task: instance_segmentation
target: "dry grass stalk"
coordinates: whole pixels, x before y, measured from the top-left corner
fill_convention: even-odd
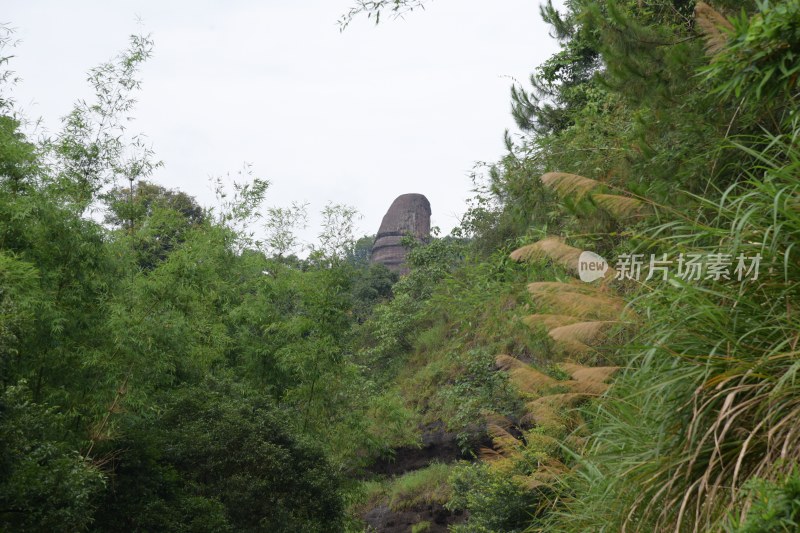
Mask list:
[[[488,428],[490,426],[497,426],[506,430],[512,427],[513,423],[510,419],[500,414],[496,413],[490,413],[485,416],[485,420]]]
[[[495,364],[499,369],[508,371],[509,379],[521,392],[534,395],[553,387],[559,383],[557,380],[510,356],[506,355],[498,355],[495,359]]]
[[[513,479],[521,486],[530,491],[543,488],[552,488],[553,484],[549,482],[551,480],[545,480],[535,474],[526,476],[520,475],[513,476]]]
[[[580,393],[571,392],[569,393],[562,393],[543,396],[526,404],[526,410],[534,409],[542,405],[547,405],[562,408],[572,408],[578,405],[589,397],[586,393]],[[572,381],[561,382],[568,384]]]
[[[571,196],[576,199],[580,199],[593,189],[601,184],[595,180],[574,174],[555,172],[551,172],[545,174],[540,178],[543,184],[549,188],[553,189],[559,196],[564,197]]]
[[[559,477],[563,476],[569,469],[564,464],[555,459],[551,459],[547,463],[542,465],[534,472],[527,476],[518,475],[513,478],[521,485],[531,490],[538,488],[542,488],[553,487],[557,481]]]
[[[592,390],[554,394],[543,396],[527,403],[525,407],[526,413],[520,421],[524,424],[534,424],[540,426],[556,426],[564,424],[569,417],[578,426],[582,423],[575,412],[568,412],[590,398],[599,394],[596,388]],[[580,385],[576,381],[570,381],[559,382],[571,388],[587,388]]]
[[[523,444],[506,429],[494,424],[487,425],[487,431],[492,439],[492,445],[494,450],[505,457],[510,458],[517,456],[519,454]]]
[[[695,21],[706,42],[706,51],[708,55],[715,55],[726,47],[729,39],[728,35],[728,31],[734,30],[732,24],[721,14],[704,2],[700,1],[695,5]]]
[[[593,346],[598,344],[605,338],[605,334],[610,327],[618,323],[614,321],[585,321],[555,328],[548,332],[549,336],[556,342],[569,342],[576,341],[589,346]]]
[[[527,287],[530,294],[537,294],[559,292],[566,291],[589,295],[594,295],[599,294],[598,287],[575,280],[570,282],[549,282],[551,281],[529,283]]]
[[[526,434],[526,445],[535,449],[543,451],[549,456],[555,455],[560,446],[561,440],[545,433],[535,432],[530,432]]]
[[[530,367],[513,368],[509,373],[510,380],[521,392],[529,394],[538,394],[558,384],[558,381],[551,377]]]
[[[620,298],[601,295],[588,295],[567,291],[561,292],[531,292],[537,302],[551,308],[555,313],[584,319],[615,320],[628,313],[623,313],[626,303]]]
[[[518,249],[511,253],[509,257],[514,261],[521,262],[546,258],[572,271],[577,271],[578,259],[581,253],[581,250],[565,244],[560,239],[553,237],[549,237]]]
[[[562,475],[570,470],[564,463],[554,457],[550,457],[546,462],[546,463],[539,467],[539,471],[546,471],[551,473],[555,475]]]
[[[529,260],[536,255],[536,249],[533,244],[530,244],[517,249],[512,252],[509,256],[513,261],[518,262],[525,262]]]
[[[500,461],[504,461],[508,459],[499,452],[491,448],[487,447],[480,447],[478,456],[482,462],[492,463]]]
[[[565,442],[571,449],[579,452],[583,452],[589,442],[588,438],[573,433],[569,435],[565,438]]]
[[[608,194],[595,194],[591,196],[599,206],[608,212],[614,217],[618,219],[624,219],[637,216],[642,215],[646,204],[639,200],[634,198],[624,196]]]
[[[602,383],[608,380],[620,367],[614,366],[588,367],[573,363],[563,363],[560,365],[575,381],[593,381]]]
[[[521,419],[521,423],[527,425],[531,425],[551,427],[560,425],[563,421],[561,415],[553,405],[546,403],[539,403],[529,402],[526,406],[526,412]]]
[[[578,318],[565,315],[547,314],[534,314],[523,318],[523,322],[530,327],[533,328],[541,327],[547,330],[575,323],[581,320]]]
[[[482,461],[490,465],[493,470],[511,475],[513,471],[517,468],[518,456],[508,457],[501,453],[489,447],[483,447],[479,449],[478,458]]]
[[[572,357],[584,356],[591,353],[593,350],[592,346],[586,344],[580,341],[572,339],[565,339],[557,342],[556,341],[554,346],[558,353]]]
[[[522,418],[522,423],[527,424],[534,424],[540,426],[557,426],[565,423],[565,415],[567,410],[578,405],[582,401],[588,398],[587,394],[570,392],[570,393],[549,394],[528,402],[525,407],[526,413]],[[569,386],[571,381],[560,382],[560,384]]]
[[[573,393],[575,393],[593,396],[599,396],[603,394],[608,390],[609,386],[608,384],[602,382],[592,381],[583,381],[571,380],[566,382],[565,382]]]
[[[516,368],[527,366],[525,363],[512,356],[504,354],[500,354],[495,357],[495,364],[498,369],[507,371]]]

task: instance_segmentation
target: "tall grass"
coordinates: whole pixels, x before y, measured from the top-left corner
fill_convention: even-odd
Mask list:
[[[634,303],[643,318],[639,335],[621,354],[630,364],[627,373],[616,382],[607,401],[594,408],[594,434],[589,450],[571,481],[573,499],[557,518],[557,529],[576,531],[693,531],[720,530],[731,511],[745,517],[750,504],[744,485],[751,478],[776,479],[786,475],[800,459],[800,352],[797,345],[800,338],[800,251],[800,148],[797,143],[800,130],[796,122],[788,134],[752,140],[767,149],[755,151],[742,144],[735,146],[758,163],[743,171],[741,179],[714,201],[697,197],[697,215],[662,224],[640,236],[650,251],[730,254],[731,258],[762,256],[758,279],[752,281],[726,280],[683,281],[677,278],[644,287]]]

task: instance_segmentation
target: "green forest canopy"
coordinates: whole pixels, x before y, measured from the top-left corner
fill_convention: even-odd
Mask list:
[[[648,0],[571,0],[561,12],[548,3],[541,10],[561,48],[510,94],[519,133],[506,135],[508,152],[476,178],[476,194],[459,229],[426,245],[409,242],[411,273],[401,279],[367,260],[368,241],[352,236],[353,209],[330,204],[319,245],[299,259],[291,227],[304,222],[305,206],[264,209],[269,183],[247,175],[217,183],[220,206],[206,209],[188,195],[151,182],[158,161],[143,139],[120,134],[134,107],[139,68],[153,50],[149,37],[133,36],[127,51],[89,73],[97,101],[78,103],[52,138],[27,138],[12,100],[0,99],[0,524],[3,530],[362,531],[373,511],[415,514],[414,532],[449,526],[455,531],[795,531],[800,520],[798,351],[800,261],[798,79],[800,72],[800,2]],[[575,279],[575,255],[585,249],[611,259],[627,256],[761,257],[759,277],[742,281],[734,276],[605,278],[589,286]],[[362,13],[404,13],[422,3],[394,1],[358,3],[342,22]],[[411,466],[417,450],[442,447],[432,436],[452,436],[455,449]],[[252,228],[266,214],[267,238],[261,243]],[[107,213],[102,224],[88,214],[97,206]]]

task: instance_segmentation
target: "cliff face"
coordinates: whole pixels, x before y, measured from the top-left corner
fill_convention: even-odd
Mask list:
[[[400,243],[404,236],[410,235],[419,240],[428,239],[430,232],[430,225],[431,209],[429,201],[424,195],[412,193],[413,194],[404,194],[395,199],[383,219],[372,248],[371,262],[383,264],[393,271],[403,274],[408,271],[405,265],[407,251]]]

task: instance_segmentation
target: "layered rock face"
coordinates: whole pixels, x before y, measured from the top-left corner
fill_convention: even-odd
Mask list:
[[[402,195],[395,199],[383,219],[372,248],[371,262],[383,264],[393,271],[402,274],[408,273],[408,269],[405,265],[407,249],[400,244],[403,237],[410,235],[419,240],[429,239],[431,210],[430,203],[424,195],[412,193]]]

